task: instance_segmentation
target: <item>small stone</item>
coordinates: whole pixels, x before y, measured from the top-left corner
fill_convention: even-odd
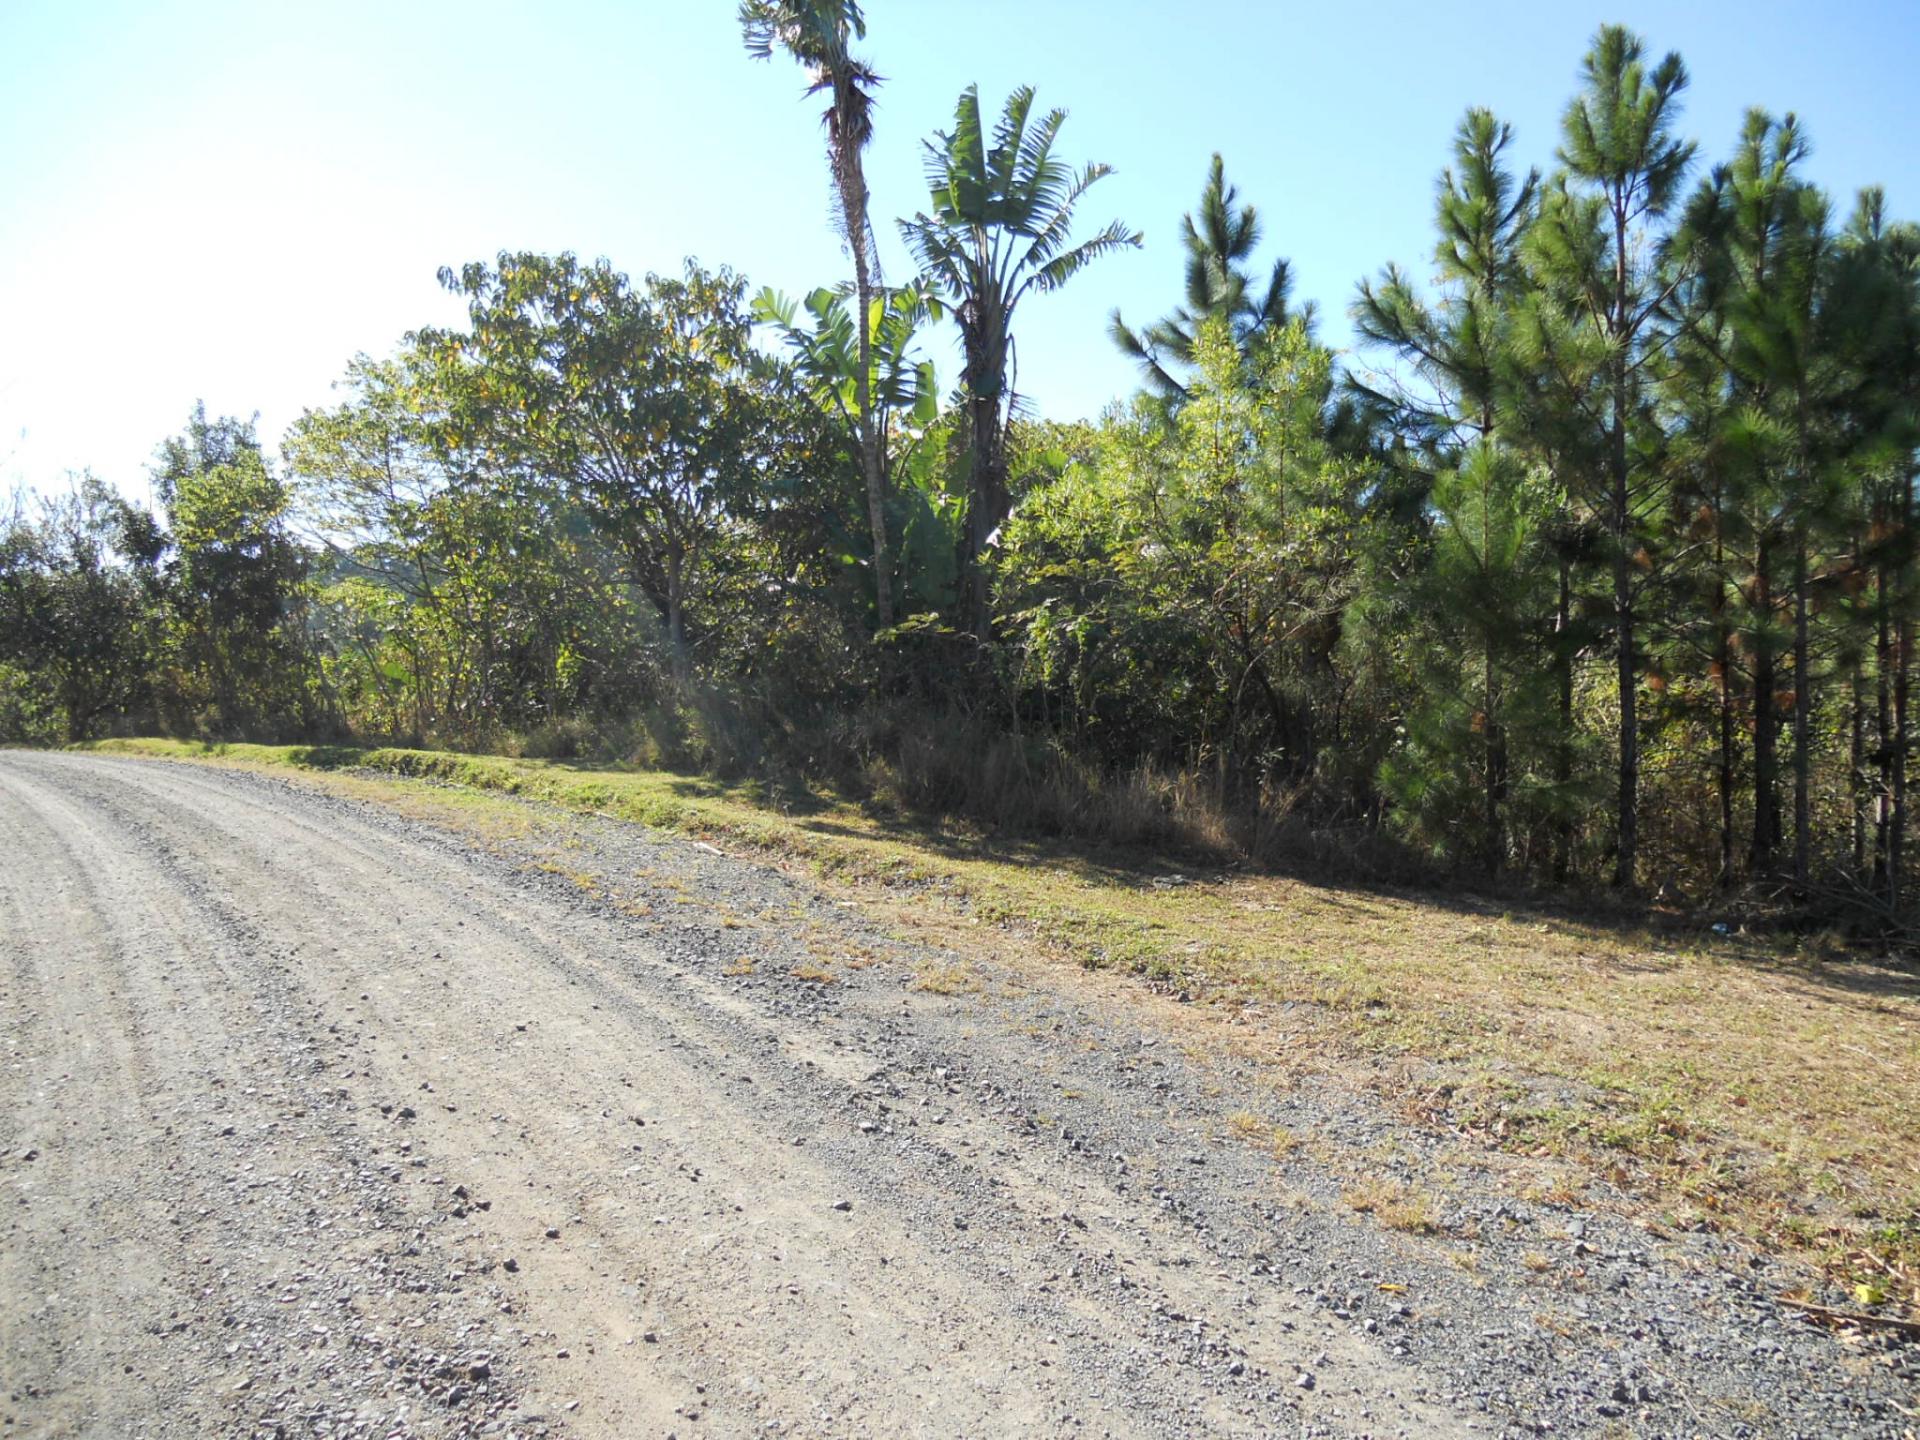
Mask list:
[[[1295,1382],[1297,1388],[1311,1392],[1315,1387],[1315,1378],[1313,1373],[1302,1371]]]
[[[559,1229],[555,1227],[549,1227],[544,1232],[545,1238],[549,1240],[555,1240],[559,1239],[561,1233]]]
[[[847,1199],[842,1199],[834,1202],[831,1208],[836,1211],[845,1212],[852,1210],[852,1202]]]

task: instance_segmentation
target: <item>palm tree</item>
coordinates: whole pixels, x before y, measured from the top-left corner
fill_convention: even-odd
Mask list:
[[[1115,220],[1084,242],[1070,243],[1074,208],[1087,189],[1110,173],[1110,167],[1094,162],[1077,171],[1052,153],[1067,112],[1056,109],[1035,121],[1031,86],[1014,91],[989,139],[982,120],[977,87],[968,87],[957,103],[954,128],[925,142],[925,161],[931,209],[899,224],[929,283],[946,296],[960,329],[964,362],[964,408],[970,447],[968,511],[961,556],[971,630],[984,640],[988,632],[987,586],[981,556],[1011,506],[1005,438],[1014,398],[1009,376],[1014,363],[1012,321],[1020,302],[1030,293],[1058,290],[1090,262],[1115,249],[1141,244],[1141,236]]]
[[[1296,318],[1312,321],[1312,305],[1302,307],[1298,315],[1289,307],[1293,279],[1288,259],[1276,258],[1262,288],[1257,288],[1258,277],[1244,265],[1259,244],[1262,228],[1256,207],[1250,203],[1236,207],[1239,191],[1225,180],[1223,157],[1215,152],[1198,210],[1183,217],[1183,242],[1186,252],[1185,287],[1186,303],[1161,320],[1137,332],[1126,324],[1117,308],[1111,314],[1109,332],[1117,347],[1139,363],[1149,387],[1165,400],[1177,402],[1187,397],[1187,388],[1170,367],[1192,368],[1195,338],[1202,322],[1209,317],[1225,318],[1244,350],[1263,331],[1282,328]]]
[[[825,93],[831,98],[822,118],[827,134],[829,163],[839,207],[836,222],[854,264],[855,321],[858,361],[855,371],[855,433],[868,502],[878,628],[887,629],[894,623],[891,564],[885,517],[885,469],[869,380],[871,369],[871,313],[877,263],[868,211],[869,193],[864,177],[863,152],[872,137],[873,90],[881,81],[868,63],[850,53],[852,41],[865,38],[865,22],[858,0],[741,0],[738,16],[745,48],[754,59],[770,59],[776,47],[785,51],[809,73],[808,95]]]

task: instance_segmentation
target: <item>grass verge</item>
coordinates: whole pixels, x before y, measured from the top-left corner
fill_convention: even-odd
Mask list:
[[[1565,1168],[1604,1178],[1654,1227],[1727,1229],[1820,1265],[1863,1305],[1920,1309],[1920,974],[1814,941],[1792,951],[1735,937],[1651,932],[1447,896],[1324,886],[1272,875],[1180,875],[1165,858],[1004,841],[958,828],[904,824],[827,795],[772,797],[759,787],[628,768],[406,750],[128,740],[87,747],[106,753],[321,771],[361,770],[519,796],[800,860],[929,942],[1027,964],[1042,958],[1130,972],[1200,1003],[1180,1008],[1194,1043],[1230,1045],[1276,1068],[1342,1067],[1415,1118],[1522,1157],[1562,1164],[1545,1197],[1572,1204]],[[922,984],[936,994],[956,987],[944,973]]]

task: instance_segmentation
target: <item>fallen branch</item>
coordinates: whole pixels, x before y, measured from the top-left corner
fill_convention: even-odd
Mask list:
[[[1920,1340],[1920,1321],[1835,1309],[1808,1302],[1776,1296],[1776,1303],[1799,1311],[1818,1319],[1889,1330]]]

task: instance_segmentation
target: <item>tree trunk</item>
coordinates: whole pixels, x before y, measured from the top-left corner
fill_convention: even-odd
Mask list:
[[[961,579],[965,628],[982,642],[988,639],[987,590],[983,559],[987,535],[991,533],[987,521],[989,492],[991,485],[987,452],[991,422],[988,403],[970,394],[968,401],[970,459],[967,516],[963,534]]]
[[[1290,704],[1279,695],[1263,661],[1255,660],[1253,664],[1252,674],[1259,687],[1273,727],[1274,748],[1282,758],[1286,778],[1290,784],[1298,784],[1311,774],[1313,738],[1310,711],[1303,718],[1298,707]],[[1263,778],[1272,776],[1274,768],[1268,767]]]
[[[1614,533],[1614,594],[1619,717],[1618,804],[1614,885],[1630,889],[1635,881],[1637,850],[1637,796],[1639,772],[1637,721],[1637,673],[1631,563],[1631,514],[1627,480],[1625,438],[1625,380],[1616,382],[1616,417],[1612,441],[1613,487],[1611,520]]]
[[[1614,228],[1614,287],[1608,337],[1611,343],[1611,421],[1608,439],[1611,523],[1614,542],[1614,589],[1619,727],[1618,795],[1614,884],[1630,890],[1636,879],[1639,763],[1637,720],[1637,683],[1630,544],[1633,530],[1627,432],[1630,412],[1630,349],[1632,335],[1627,201],[1618,191],[1612,201]]]
[[[1851,668],[1849,734],[1849,794],[1851,813],[1852,867],[1854,875],[1864,881],[1870,877],[1869,847],[1871,789],[1866,776],[1866,711],[1864,657],[1856,656]]]
[[[1810,852],[1810,698],[1808,589],[1809,565],[1807,542],[1804,532],[1798,537],[1795,554],[1794,593],[1795,618],[1794,639],[1794,879],[1797,890],[1804,895],[1809,882]]]
[[[1876,574],[1875,695],[1875,731],[1876,741],[1874,798],[1875,824],[1873,890],[1886,892],[1890,854],[1893,776],[1892,676],[1894,668],[1893,633],[1888,606],[1887,563],[1883,557]]]
[[[985,558],[989,540],[1008,510],[999,394],[974,394],[971,387],[967,402],[972,458],[962,580],[966,596],[967,627],[981,642],[991,638],[990,596]]]
[[[1906,810],[1909,699],[1913,640],[1913,626],[1906,600],[1912,578],[1911,561],[1902,570],[1899,598],[1902,602],[1894,656],[1892,794],[1889,828],[1887,897],[1889,909],[1897,915],[1902,904]],[[1899,538],[1904,546],[1912,522],[1911,507],[1912,475],[1903,475],[1899,508]]]
[[[1720,847],[1719,884],[1723,889],[1732,885],[1735,872],[1735,827],[1734,804],[1735,772],[1734,706],[1732,696],[1732,660],[1729,628],[1724,619],[1724,596],[1716,601],[1716,644],[1715,661],[1718,671],[1718,748],[1717,785],[1719,806]]]
[[[1908,725],[1913,629],[1911,620],[1903,618],[1898,625],[1899,640],[1896,650],[1896,672],[1894,688],[1894,743],[1887,892],[1890,911],[1898,913],[1902,902],[1907,781]]]
[[[667,553],[667,614],[670,657],[673,677],[678,684],[685,685],[690,678],[685,632],[685,601],[683,556],[677,543],[670,546]]]
[[[1571,874],[1572,824],[1566,813],[1572,773],[1573,697],[1573,660],[1570,636],[1572,591],[1570,560],[1563,555],[1559,563],[1559,585],[1555,619],[1555,632],[1559,639],[1554,660],[1556,672],[1559,731],[1553,747],[1554,778],[1557,798],[1552,863],[1552,877],[1556,884],[1565,883]]]
[[[1496,684],[1492,645],[1490,640],[1485,649],[1483,679],[1483,718],[1485,780],[1484,819],[1486,834],[1488,872],[1495,876],[1501,871],[1505,855],[1505,847],[1502,820],[1507,784],[1507,753],[1504,733],[1496,718]]]
[[[873,287],[867,237],[867,193],[859,155],[855,152],[841,162],[841,190],[847,238],[854,259],[857,313],[858,369],[856,377],[856,401],[858,412],[858,445],[866,490],[871,537],[877,628],[884,630],[894,625],[891,560],[886,523],[885,464],[882,439],[876,424],[871,389],[871,306]]]
[[[1755,876],[1765,877],[1773,872],[1778,835],[1777,756],[1778,713],[1775,702],[1775,668],[1771,629],[1773,606],[1770,569],[1771,555],[1764,540],[1757,549],[1754,582],[1755,639],[1752,678],[1754,714],[1754,819],[1748,866]]]

